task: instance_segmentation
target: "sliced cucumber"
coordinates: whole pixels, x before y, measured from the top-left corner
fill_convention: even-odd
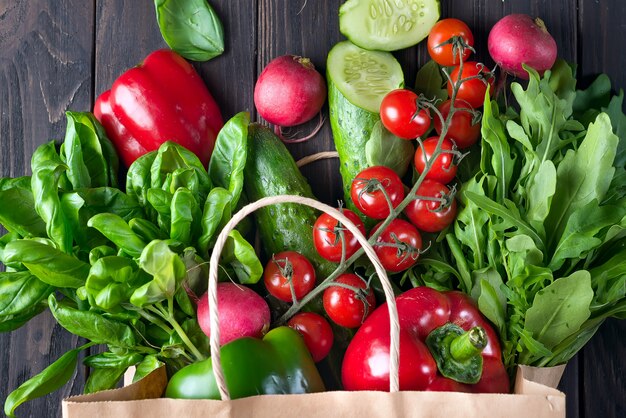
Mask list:
[[[393,51],[413,46],[428,36],[431,29],[440,17],[440,7],[439,0],[348,0],[340,7],[339,12],[340,31],[355,44],[363,48],[384,51]]]
[[[353,104],[370,112],[378,113],[382,99],[390,91],[404,86],[404,77],[401,66],[393,56],[387,52],[371,51],[360,48],[349,41],[338,42],[330,51],[327,60],[327,72],[329,77],[344,96]]]

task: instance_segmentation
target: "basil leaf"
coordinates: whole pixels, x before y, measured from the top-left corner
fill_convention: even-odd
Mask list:
[[[86,279],[89,273],[89,265],[70,255],[64,253],[50,246],[34,240],[28,240],[24,239],[14,241],[7,244],[4,250],[4,258],[9,263],[13,263],[17,262],[21,263],[34,275],[43,282],[59,288],[78,288],[84,285]]]
[[[0,322],[4,316],[15,315],[30,309],[46,299],[53,290],[51,286],[42,282],[29,272],[0,272]]]
[[[33,154],[31,162],[32,175],[31,184],[36,211],[46,224],[46,230],[48,237],[57,243],[62,252],[71,253],[73,240],[71,232],[71,227],[61,207],[59,196],[59,183],[67,168],[60,158],[52,141],[38,147]]]
[[[555,346],[569,336],[577,331],[590,315],[589,307],[594,294],[591,284],[590,272],[583,270],[579,270],[566,277],[558,279],[538,292],[533,301],[532,305],[527,311],[524,325],[526,330],[532,333],[533,337],[549,349]]]
[[[127,369],[127,367],[113,367],[109,368],[98,368],[90,371],[89,375],[85,384],[84,390],[84,394],[88,394],[115,388],[123,375]]]
[[[148,206],[147,191],[151,183],[151,168],[157,156],[156,150],[145,154],[136,159],[131,165],[128,170],[126,178],[126,192],[129,197],[134,197],[142,207]]]
[[[372,129],[370,137],[365,146],[365,153],[368,166],[382,165],[391,168],[401,177],[405,175],[411,162],[412,162],[415,151],[411,141],[407,141],[394,135],[385,128],[379,120]]]
[[[91,305],[102,309],[109,312],[118,312],[122,309],[120,304],[128,302],[135,288],[145,283],[149,278],[141,275],[136,264],[132,260],[125,257],[113,256],[108,256],[99,259],[92,265],[85,286],[89,299]]]
[[[12,315],[5,315],[0,317],[0,332],[9,332],[15,330],[19,328],[46,309],[47,305],[45,302],[42,302],[29,308],[16,313]]]
[[[89,219],[87,225],[96,229],[121,249],[133,257],[139,257],[141,253],[146,245],[144,241],[132,231],[130,227],[120,216],[110,213],[100,213]]]
[[[22,237],[37,236],[41,237],[46,236],[46,226],[44,222],[35,210],[35,206],[33,194],[31,190],[31,177],[20,177],[15,179],[7,178],[0,179],[0,213],[0,224],[9,231],[19,233]]]
[[[186,274],[185,264],[177,254],[171,251],[165,241],[152,241],[144,249],[139,260],[139,264],[142,269],[153,276],[152,280],[135,290],[130,298],[130,302],[134,305],[139,307],[173,297],[179,284],[182,282]]]
[[[222,54],[224,50],[224,37],[222,24],[214,10],[206,0],[187,0],[183,1],[171,0],[155,0],[155,4],[157,19],[162,36],[169,47],[187,59],[198,61],[207,61]]]
[[[240,283],[245,284],[253,284],[258,282],[263,273],[263,267],[256,254],[254,249],[241,235],[237,230],[233,230],[229,234],[222,254],[222,258],[224,262],[229,264],[234,270]]]
[[[186,246],[191,244],[193,232],[199,230],[199,226],[201,214],[198,204],[190,191],[185,188],[178,188],[173,196],[171,203],[171,219],[170,238],[181,242]]]
[[[73,334],[87,339],[97,344],[107,344],[111,346],[131,349],[136,346],[136,340],[134,332],[129,326],[121,322],[106,318],[92,311],[81,311],[71,307],[64,301],[57,301],[54,294],[51,294],[48,299],[48,304],[53,315],[59,324],[64,328]]]
[[[243,186],[243,172],[246,162],[247,156],[248,126],[250,122],[250,116],[248,112],[240,112],[226,122],[224,126],[220,131],[217,137],[215,145],[209,164],[208,170],[212,183],[229,191],[232,197],[232,208],[237,205]]]
[[[231,217],[232,207],[232,195],[226,190],[220,187],[215,187],[210,193],[205,203],[203,211],[201,223],[202,233],[198,240],[198,248],[202,254],[207,254],[213,240],[216,231]]]
[[[92,344],[88,344],[79,348],[71,350],[66,353],[38,374],[29,379],[8,395],[4,405],[4,412],[10,418],[15,418],[15,409],[23,403],[30,400],[46,395],[57,390],[67,383],[74,374],[78,358],[79,352]]]
[[[156,156],[150,169],[150,187],[167,190],[172,194],[175,190],[168,187],[168,178],[171,185],[172,174],[179,169],[192,169],[197,174],[198,192],[200,197],[197,201],[204,201],[211,188],[211,182],[205,168],[197,156],[192,152],[172,141],[166,141],[159,148]]]
[[[144,356],[138,353],[128,353],[120,354],[122,353],[103,352],[83,358],[83,364],[92,368],[124,368],[124,370],[141,362]]]
[[[155,355],[149,355],[144,358],[142,362],[137,365],[135,373],[132,382],[134,383],[138,381],[164,365],[161,361],[159,361]]]
[[[140,237],[140,238],[146,242],[149,242],[156,239],[163,239],[167,238],[161,231],[158,227],[151,222],[145,219],[139,218],[134,218],[129,221],[129,225],[132,231]]]
[[[415,91],[419,94],[423,94],[428,99],[438,99],[442,101],[446,100],[448,97],[447,89],[443,87],[444,85],[444,81],[441,72],[441,68],[435,61],[430,60],[423,66],[420,69],[417,73],[415,83]]]
[[[172,195],[170,192],[157,188],[149,188],[147,195],[147,199],[153,209],[157,215],[157,223],[160,229],[169,235],[171,226],[171,213]]]
[[[66,132],[62,150],[63,150],[62,157],[64,157],[68,167],[67,176],[74,189],[80,188],[108,186],[110,183],[108,164],[105,158],[100,139],[97,134],[101,133],[95,129],[94,123],[95,119],[90,118],[88,113],[72,112],[66,112],[67,122]]]

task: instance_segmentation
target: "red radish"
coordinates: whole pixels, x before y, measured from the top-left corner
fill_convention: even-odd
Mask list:
[[[506,72],[523,79],[529,79],[528,73],[522,68],[522,62],[537,71],[541,74],[552,67],[557,57],[557,46],[553,37],[549,34],[543,21],[538,18],[533,20],[530,16],[522,14],[511,14],[498,21],[491,30],[488,37],[488,50],[494,61]]]
[[[261,337],[269,330],[270,322],[270,311],[268,305],[264,299],[252,290],[244,286],[228,282],[218,283],[217,293],[220,330],[220,344],[223,345],[235,339],[246,336]],[[197,311],[198,322],[205,335],[210,336],[210,329],[209,308],[207,292],[198,300]]]
[[[275,125],[277,134],[282,138],[281,127],[289,127],[302,124],[310,120],[319,113],[326,99],[327,91],[324,79],[314,66],[310,59],[292,55],[284,55],[274,59],[264,68],[256,83],[254,93],[254,100],[257,111],[268,122]],[[315,134],[321,126],[321,122],[313,133],[306,138],[291,140],[290,142],[306,140]]]

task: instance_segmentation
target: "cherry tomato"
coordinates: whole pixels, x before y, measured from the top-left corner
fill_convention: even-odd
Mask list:
[[[456,99],[461,100],[474,109],[480,108],[484,102],[487,85],[491,89],[494,83],[494,76],[481,64],[476,62],[471,61],[464,63],[461,79],[462,79],[482,74],[484,78],[475,78],[462,82],[457,93]],[[455,67],[450,76],[447,87],[448,94],[452,98],[453,86],[459,78],[459,67]]]
[[[342,241],[340,237],[339,231],[342,230],[345,243],[345,255],[346,259],[353,255],[360,247],[360,245],[354,235],[329,214],[323,213],[316,221],[313,228],[313,238],[315,247],[318,253],[324,258],[332,262],[340,262],[342,253]],[[359,217],[352,211],[348,209],[342,209],[342,213],[356,225],[363,234],[365,234],[365,228],[363,223]]]
[[[357,208],[366,216],[376,219],[385,219],[390,213],[389,203],[387,201],[381,187],[384,189],[394,208],[398,206],[404,198],[404,186],[399,176],[391,169],[385,166],[372,166],[362,171],[356,176],[351,185],[351,198]]]
[[[431,119],[428,109],[418,109],[417,103],[418,95],[412,91],[405,89],[397,89],[386,94],[381,103],[380,112],[381,121],[386,129],[398,137],[409,140],[416,138],[424,134],[430,126]]]
[[[460,20],[451,18],[441,20],[434,25],[429,34],[427,42],[427,48],[430,56],[434,61],[443,66],[449,66],[458,65],[460,62],[459,58],[460,50],[454,51],[452,44],[437,46],[456,36],[461,38],[467,45],[474,46],[474,38],[470,29],[465,23]],[[462,55],[464,61],[470,56],[471,52],[470,48],[465,48]]]
[[[456,175],[457,167],[454,154],[445,151],[452,151],[456,148],[451,140],[444,138],[441,147],[442,151],[434,161],[425,177],[427,179],[434,180],[446,184],[453,180]],[[436,149],[439,139],[438,137],[431,137],[423,141],[422,145],[417,147],[414,158],[415,169],[421,174],[425,170],[427,161],[431,159]]]
[[[330,319],[339,325],[348,328],[355,328],[361,325],[367,316],[374,310],[376,303],[374,294],[372,288],[368,288],[366,282],[357,275],[351,273],[347,273],[339,276],[334,282],[344,284],[361,289],[356,293],[351,289],[339,286],[331,286],[326,289],[323,294],[323,306]]]
[[[389,271],[394,272],[404,271],[415,264],[422,246],[422,240],[419,231],[410,223],[404,220],[396,218],[389,224],[377,239],[374,248],[384,268]],[[381,222],[374,227],[370,233],[370,237],[379,229],[383,222]]]
[[[466,148],[476,143],[481,133],[481,127],[480,123],[473,123],[474,117],[471,111],[459,109],[468,109],[467,104],[460,100],[455,100],[455,111],[451,119],[450,125],[445,136],[450,139],[460,148]],[[451,99],[439,104],[438,109],[445,120],[448,116],[451,102]],[[437,133],[441,135],[442,124],[440,119],[437,116],[434,120],[434,126]]]
[[[418,229],[428,232],[438,232],[446,228],[455,219],[457,210],[456,200],[453,198],[446,203],[439,201],[421,199],[416,197],[416,199],[410,202],[405,209],[404,212],[409,219]],[[450,195],[450,191],[444,184],[431,180],[425,179],[416,192],[416,196],[422,196],[430,198],[444,198]]]
[[[294,251],[286,251],[275,254],[267,264],[264,271],[264,282],[267,289],[270,294],[280,300],[287,302],[292,302],[292,295],[290,285],[292,282],[295,293],[296,299],[299,300],[312,290],[315,285],[315,272],[314,268],[308,259],[304,256]]]
[[[319,362],[328,355],[333,345],[334,337],[331,326],[323,316],[312,312],[302,312],[293,316],[287,323],[288,326],[298,331],[302,336],[307,347],[315,362]]]

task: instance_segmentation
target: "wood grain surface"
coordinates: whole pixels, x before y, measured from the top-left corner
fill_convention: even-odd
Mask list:
[[[64,137],[66,110],[90,110],[97,95],[108,88],[124,70],[138,63],[151,51],[165,47],[156,23],[153,2],[149,0],[0,0],[0,177],[30,174],[30,157],[35,147],[47,141]],[[321,72],[325,71],[325,58],[330,47],[343,38],[339,32],[337,12],[342,0],[210,0],[225,24],[226,54],[208,63],[194,64],[221,107],[225,120],[241,110],[248,110],[256,120],[253,102],[254,82],[262,69],[273,57],[289,53],[309,57]],[[578,64],[578,75],[583,85],[603,71],[609,75],[616,91],[626,86],[626,59],[622,49],[626,46],[626,0],[442,0],[442,16],[459,18],[467,22],[476,35],[477,58],[491,65],[486,49],[488,29],[502,16],[517,12],[540,16],[556,39],[560,56]],[[567,395],[568,417],[626,417],[626,321],[608,320],[583,350],[568,365],[560,387]],[[80,344],[79,340],[59,327],[47,312],[13,333],[0,335],[0,399],[4,402],[6,396],[22,382],[40,371],[66,351]],[[318,198],[333,205],[342,194],[336,161],[327,160],[308,165],[303,171]],[[18,411],[20,416],[43,417],[60,416],[61,398],[81,392],[87,374],[80,367],[71,382],[60,391],[23,405]],[[423,44],[395,54],[404,67],[407,86],[412,85],[417,70],[428,58]],[[327,121],[320,134],[307,143],[290,145],[290,149],[296,158],[334,148]],[[314,124],[307,124],[302,130],[311,129]]]

